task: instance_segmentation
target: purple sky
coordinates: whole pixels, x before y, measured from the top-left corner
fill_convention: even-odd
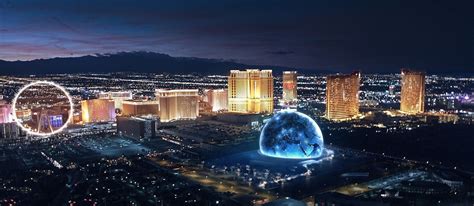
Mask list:
[[[375,69],[396,68],[407,66],[417,67],[428,70],[459,69],[473,69],[473,21],[470,3],[442,1],[349,1],[335,0],[281,1],[277,0],[241,1],[218,0],[212,1],[188,1],[180,0],[166,1],[82,0],[78,1],[64,0],[0,0],[0,60],[28,60],[40,58],[79,56],[97,53],[110,53],[124,51],[151,51],[177,56],[228,59],[251,64],[262,64],[321,69],[347,69],[360,68]]]

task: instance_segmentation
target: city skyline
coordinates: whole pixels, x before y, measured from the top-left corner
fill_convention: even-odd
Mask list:
[[[367,206],[445,206],[474,204],[474,137],[474,45],[472,41],[472,2],[426,0],[370,1],[210,0],[201,1],[63,0],[0,0],[0,205],[63,206],[104,206],[111,205],[150,206]]]
[[[413,73],[415,81],[410,87],[403,83],[408,71],[394,75],[388,74],[302,74],[298,72],[296,85],[297,99],[295,107],[289,109],[279,104],[284,98],[285,83],[289,80],[281,73],[253,68],[245,70],[229,70],[227,75],[164,74],[134,73],[98,73],[33,75],[24,77],[1,76],[3,112],[19,88],[29,83],[54,81],[69,93],[74,104],[73,119],[61,133],[38,137],[19,128],[16,121],[0,123],[0,144],[5,155],[0,158],[0,165],[29,159],[28,165],[0,167],[2,178],[7,180],[0,196],[2,203],[42,205],[56,201],[47,197],[63,197],[59,202],[70,205],[94,204],[104,205],[140,202],[144,205],[243,205],[262,205],[289,202],[314,206],[324,204],[344,205],[344,202],[357,203],[385,203],[406,205],[413,201],[423,201],[429,206],[440,201],[457,203],[474,201],[470,196],[472,180],[469,172],[474,170],[469,153],[472,140],[470,133],[474,124],[474,78],[431,75],[422,75],[424,111],[408,114],[399,110],[406,89],[419,97],[417,72]],[[234,97],[244,97],[239,107],[244,110],[235,112],[231,110]],[[46,189],[36,189],[48,176],[56,182]],[[32,111],[16,110],[16,116],[27,119],[35,115]],[[338,104],[336,109],[330,109],[339,116],[327,118],[329,104]],[[32,98],[44,98],[41,92],[32,91]],[[66,189],[65,196],[54,188]],[[48,168],[44,174],[38,174],[41,168]],[[28,180],[16,183],[13,178]],[[15,192],[25,187],[27,192]]]

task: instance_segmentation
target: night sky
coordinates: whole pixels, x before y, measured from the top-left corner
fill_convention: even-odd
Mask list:
[[[363,1],[315,0],[301,1],[297,0],[287,1],[270,0],[244,1],[217,0],[213,1],[186,1],[182,0],[162,1],[132,1],[116,0],[112,1],[94,0],[0,0],[0,60],[28,60],[42,58],[80,56],[98,53],[111,53],[123,51],[152,51],[176,56],[227,59],[248,64],[278,65],[299,68],[348,71],[354,69],[364,69],[368,71],[382,71],[397,70],[401,67],[411,67],[434,72],[457,71],[474,71],[474,31],[473,4],[468,1],[389,1],[383,0]]]

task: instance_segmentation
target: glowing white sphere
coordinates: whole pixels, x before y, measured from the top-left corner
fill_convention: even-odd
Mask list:
[[[302,113],[288,110],[284,110],[274,115],[266,124],[262,130],[259,143],[260,145],[260,153],[269,156],[281,158],[301,159],[318,158],[323,154],[324,146],[323,136],[319,127],[313,119]]]

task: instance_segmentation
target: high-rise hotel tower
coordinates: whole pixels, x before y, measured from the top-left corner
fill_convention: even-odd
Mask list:
[[[175,120],[192,119],[196,119],[199,114],[198,93],[198,89],[177,89],[173,90],[157,89],[155,94],[156,98],[159,102],[159,114],[161,122],[167,122]]]
[[[407,69],[402,69],[401,74],[401,94],[400,111],[404,113],[411,114],[424,113],[425,86],[425,73],[416,71],[412,71]]]
[[[227,89],[214,89],[210,90],[206,90],[207,101],[212,107],[212,111],[215,112],[227,110],[228,103],[228,98]]]
[[[247,71],[231,70],[228,79],[228,111],[231,112],[254,113],[269,113],[273,112],[273,81],[272,70],[247,69]]]
[[[282,100],[284,105],[293,106],[296,104],[297,100],[297,72],[295,71],[284,71],[283,74],[283,89]]]
[[[360,72],[353,72],[352,74],[340,75],[333,75],[327,76],[326,87],[326,117],[331,120],[341,121],[346,120],[353,118],[359,114],[359,98],[360,76]]]
[[[81,101],[81,105],[82,119],[83,123],[107,122],[115,121],[116,116],[115,109],[114,100],[102,99],[93,99],[89,100],[85,100]]]

